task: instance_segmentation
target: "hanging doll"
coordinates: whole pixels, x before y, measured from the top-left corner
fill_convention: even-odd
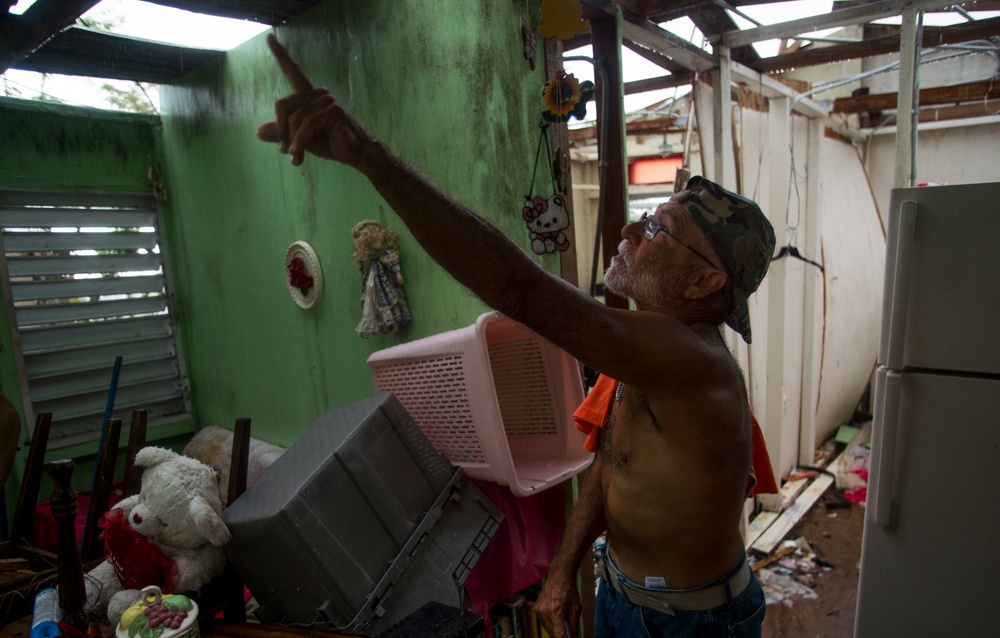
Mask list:
[[[362,292],[361,296],[362,320],[355,330],[363,339],[373,335],[394,333],[412,320],[402,286],[404,281],[400,270],[397,232],[369,219],[357,224],[352,231],[355,250],[352,257],[359,267],[362,279]]]

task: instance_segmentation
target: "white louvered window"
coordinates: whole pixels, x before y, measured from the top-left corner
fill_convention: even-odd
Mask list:
[[[132,409],[147,409],[151,426],[188,417],[186,384],[172,308],[156,201],[151,194],[16,191],[0,189],[0,223],[5,260],[2,273],[5,298],[22,388],[27,387],[24,405],[26,421],[30,424],[38,413],[52,412],[51,447],[95,438],[101,427],[109,395],[115,358],[123,357],[112,414],[127,425]]]

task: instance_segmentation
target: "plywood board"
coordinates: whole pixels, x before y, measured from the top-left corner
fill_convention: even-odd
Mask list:
[[[747,371],[748,392],[754,412],[761,424],[776,474],[780,476],[798,462],[803,381],[804,334],[803,311],[807,303],[821,306],[821,299],[805,299],[807,278],[817,278],[817,267],[793,258],[783,258],[771,263],[768,273],[757,292],[750,298],[750,313],[754,341],[742,363]],[[807,150],[809,143],[809,122],[805,118],[787,115],[788,104],[772,101],[769,113],[741,107],[739,116],[742,192],[759,203],[774,228],[778,248],[794,244],[801,254],[812,254],[801,243],[808,228],[816,224],[815,209],[806,198]],[[822,289],[814,286],[809,289],[813,298],[822,295]]]
[[[749,550],[753,544],[780,516],[778,512],[762,511],[749,524],[745,538],[745,548]]]
[[[783,511],[792,505],[809,483],[809,478],[802,478],[785,481],[779,492],[781,510]]]
[[[830,486],[834,483],[834,478],[826,473],[815,478],[809,486],[791,506],[787,508],[771,526],[752,544],[751,549],[764,554],[770,554],[776,547]]]
[[[770,180],[770,131],[767,113],[745,108],[741,108],[739,120],[740,150],[740,171],[744,194],[757,202],[772,224],[779,223],[783,215],[777,212],[770,199],[770,190],[766,187]],[[752,408],[759,421],[766,438],[772,427],[779,427],[778,423],[773,424],[764,417],[767,378],[766,369],[766,357],[763,351],[754,353],[755,347],[749,346],[734,332],[726,329],[732,336],[738,360],[746,375],[747,388]],[[767,344],[769,331],[767,319],[768,299],[767,286],[768,280],[765,276],[763,286],[749,299],[749,308],[754,344]],[[772,456],[776,475],[780,476],[779,457]]]
[[[815,441],[823,441],[832,436],[838,426],[849,421],[870,378],[876,361],[881,318],[885,241],[872,193],[856,148],[842,141],[824,137],[820,147],[819,206],[822,219],[822,256],[825,285],[825,321],[819,398],[817,403]]]

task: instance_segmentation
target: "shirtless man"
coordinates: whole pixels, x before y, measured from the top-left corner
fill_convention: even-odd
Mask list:
[[[749,476],[751,433],[744,380],[720,333],[723,320],[750,339],[746,300],[762,279],[774,247],[773,232],[757,205],[699,177],[647,219],[624,226],[619,250],[605,278],[606,287],[633,300],[637,311],[608,308],[542,268],[502,231],[433,185],[362,127],[325,89],[315,88],[272,34],[267,41],[294,92],[276,102],[276,120],[259,126],[258,138],[276,144],[298,167],[308,153],[352,166],[368,179],[432,258],[491,307],[525,324],[594,369],[618,381],[595,459],[586,477],[536,608],[549,633],[556,638],[577,634],[580,603],[575,587],[575,570],[600,532],[608,530],[608,551],[594,635],[619,637],[655,635],[759,635],[764,611],[763,593],[746,564],[738,527]]]

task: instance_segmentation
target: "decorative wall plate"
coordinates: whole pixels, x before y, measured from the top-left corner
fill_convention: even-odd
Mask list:
[[[313,309],[318,305],[322,297],[323,287],[323,278],[320,263],[314,249],[305,241],[296,241],[287,249],[284,262],[286,284],[293,299],[298,306],[304,309]]]

